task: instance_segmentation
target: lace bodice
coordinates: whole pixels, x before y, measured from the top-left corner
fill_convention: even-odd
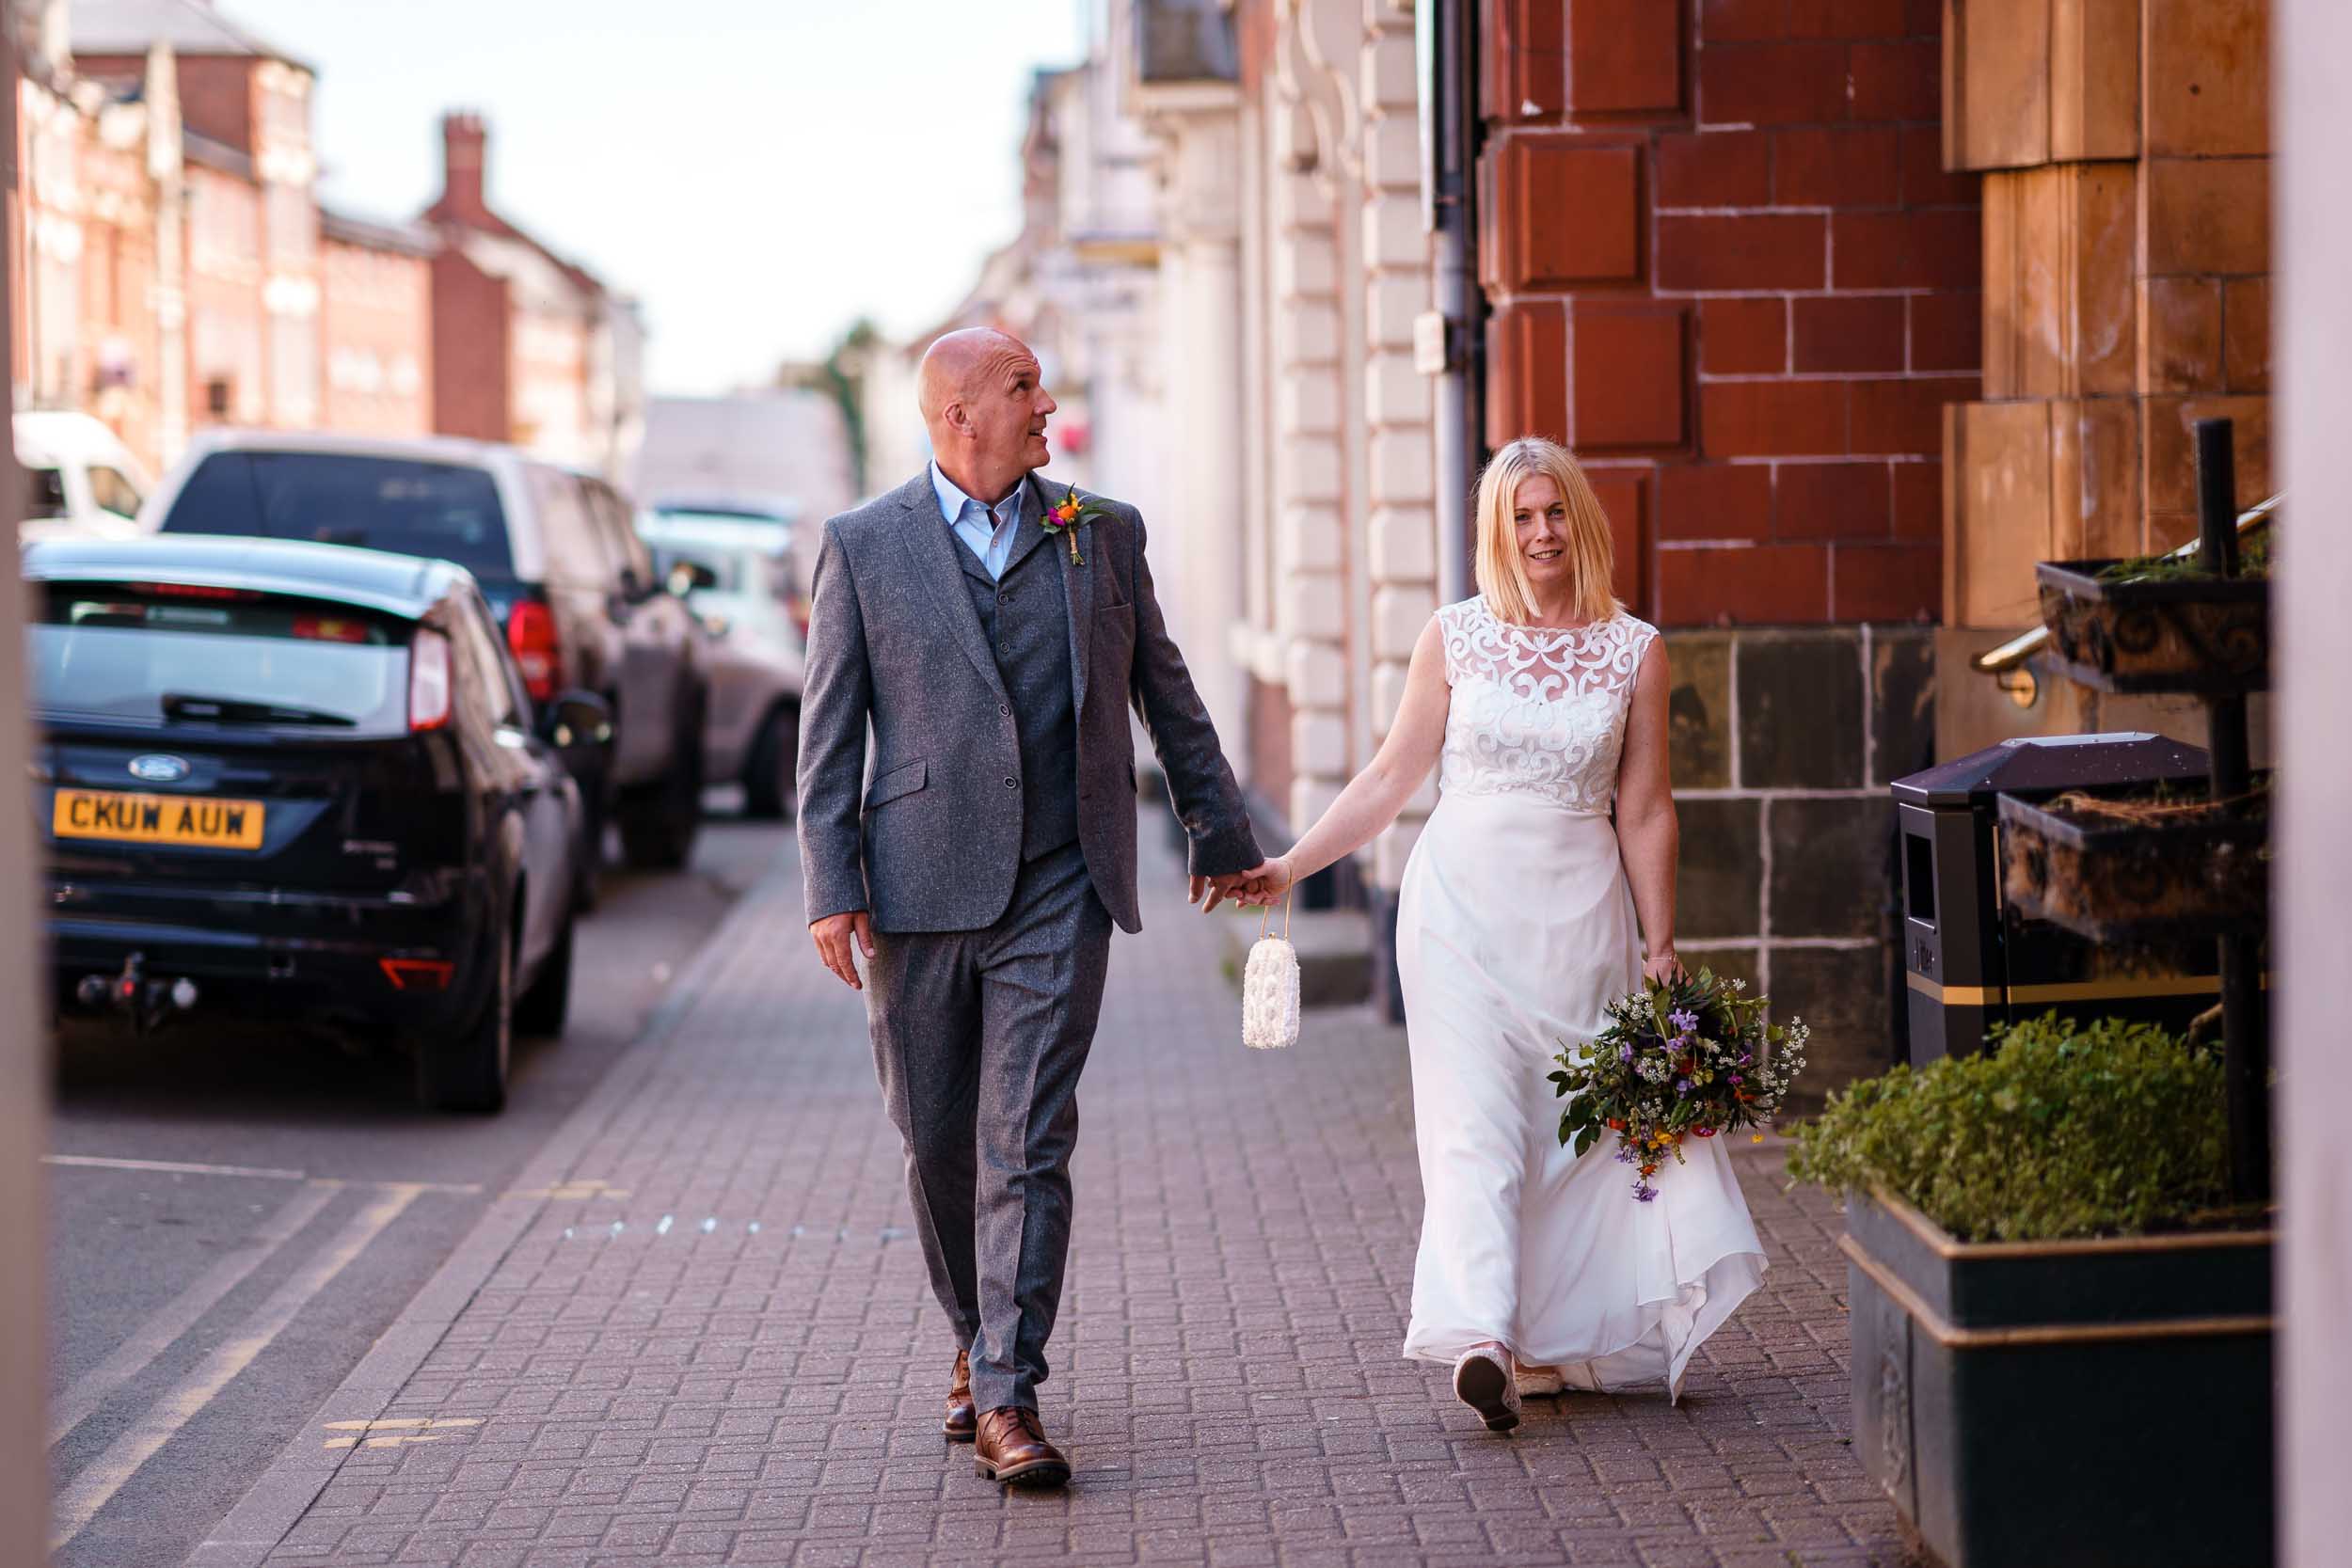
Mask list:
[[[1612,808],[1626,721],[1636,670],[1657,629],[1624,612],[1573,631],[1529,627],[1499,621],[1480,595],[1438,610],[1451,697],[1438,777],[1441,795],[1487,795],[1526,792],[1570,811],[1606,815]]]

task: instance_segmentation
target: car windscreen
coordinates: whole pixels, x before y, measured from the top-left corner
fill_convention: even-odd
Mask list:
[[[482,578],[503,578],[514,576],[506,522],[492,474],[476,467],[419,460],[328,452],[221,451],[202,459],[173,500],[160,527],[164,531],[294,539],[354,546],[456,562]]]
[[[406,624],[343,606],[235,590],[163,584],[55,582],[41,586],[28,635],[32,703],[42,713],[167,724],[293,728],[372,735],[401,733],[407,727]]]

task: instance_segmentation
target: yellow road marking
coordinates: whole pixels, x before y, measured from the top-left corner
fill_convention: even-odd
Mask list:
[[[297,1314],[406,1209],[422,1189],[410,1185],[382,1192],[326,1244],[310,1258],[193,1370],[164,1394],[112,1444],[77,1473],[55,1502],[51,1549],[58,1551],[77,1536],[139,1469],[269,1346]]]
[[[586,1200],[597,1198],[625,1198],[631,1196],[629,1190],[613,1187],[599,1179],[573,1179],[561,1183],[535,1189],[510,1191],[506,1196],[511,1198],[529,1199]]]
[[[89,1417],[116,1389],[151,1365],[224,1296],[300,1231],[337,1196],[337,1188],[312,1183],[295,1192],[251,1237],[252,1243],[220,1259],[184,1291],[145,1322],[97,1367],[79,1380],[52,1406],[48,1442],[55,1446]]]

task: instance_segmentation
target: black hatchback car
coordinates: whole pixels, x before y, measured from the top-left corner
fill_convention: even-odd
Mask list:
[[[47,927],[61,1004],[108,1007],[144,1029],[190,1006],[302,1017],[389,1036],[414,1054],[421,1098],[446,1110],[496,1111],[504,1102],[512,1033],[561,1034],[567,1012],[582,803],[556,752],[563,729],[603,724],[602,700],[580,693],[554,703],[537,733],[516,668],[470,575],[451,562],[313,544],[204,538],[42,542],[24,548],[36,804],[48,866]]]

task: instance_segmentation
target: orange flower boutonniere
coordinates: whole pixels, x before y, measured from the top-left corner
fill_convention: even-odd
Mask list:
[[[1084,565],[1084,560],[1079,550],[1078,529],[1106,514],[1105,510],[1090,501],[1081,501],[1073,486],[1070,486],[1060,503],[1049,504],[1040,526],[1049,534],[1066,535],[1070,561],[1074,565]]]

